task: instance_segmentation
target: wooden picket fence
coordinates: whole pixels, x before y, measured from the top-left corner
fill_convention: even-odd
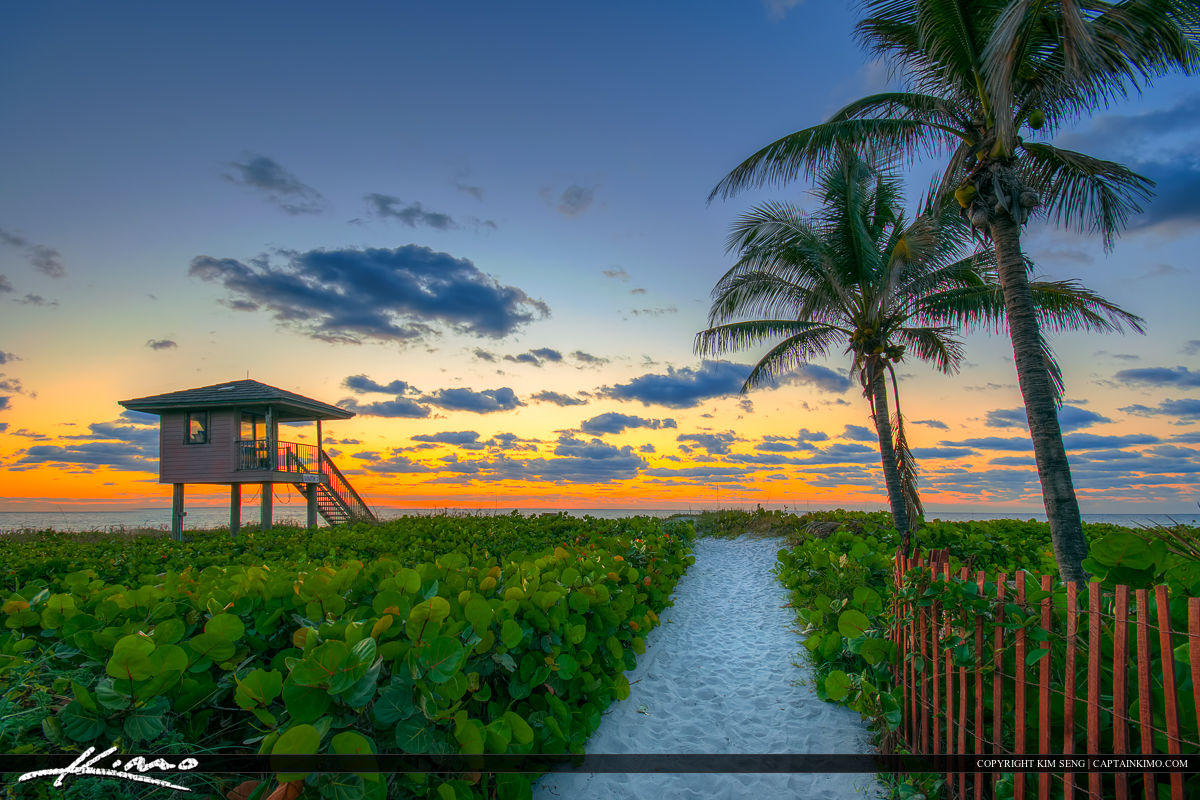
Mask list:
[[[1019,754],[1163,756],[1200,753],[1200,743],[1181,733],[1181,714],[1193,714],[1200,731],[1200,598],[1175,599],[1186,603],[1187,631],[1171,631],[1168,588],[1103,590],[1096,582],[1083,589],[1087,606],[1081,609],[1076,584],[1067,584],[1065,605],[1048,596],[1039,602],[1041,635],[1028,628],[1009,630],[996,622],[1011,603],[1033,612],[1025,597],[1031,574],[997,575],[988,613],[975,613],[973,620],[933,605],[901,605],[889,637],[897,645],[896,680],[903,688],[903,721],[899,733],[909,752],[940,755],[1008,755]],[[1017,800],[1031,797],[1034,781],[1038,799],[1078,797],[1157,800],[1160,785],[1174,800],[1197,796],[1198,775],[1127,772],[1012,773],[1012,795]],[[923,570],[930,581],[970,580],[984,594],[985,573],[969,574],[966,566],[952,576],[946,550],[895,556],[896,586],[912,570]],[[999,774],[946,773],[946,794],[959,798],[995,797]],[[1186,679],[1190,668],[1192,709],[1180,708],[1178,684]],[[1156,637],[1161,664],[1174,664],[1176,669],[1153,669],[1152,639]],[[1042,574],[1039,587],[1052,592],[1058,579]],[[1036,647],[1055,650],[1026,667]],[[1173,651],[1186,641],[1187,663]],[[991,712],[984,714],[988,692]]]

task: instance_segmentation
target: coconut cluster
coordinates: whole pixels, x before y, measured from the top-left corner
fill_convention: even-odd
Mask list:
[[[850,340],[855,349],[862,353],[874,355],[898,363],[903,360],[903,356],[906,350],[904,345],[889,344],[871,327],[856,329],[851,335]]]

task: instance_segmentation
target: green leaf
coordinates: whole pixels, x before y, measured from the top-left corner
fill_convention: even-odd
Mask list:
[[[870,626],[870,622],[866,615],[856,609],[848,609],[840,614],[838,618],[838,631],[844,638],[853,639],[863,635]]]
[[[246,630],[244,624],[238,616],[226,613],[221,613],[209,619],[205,626],[205,632],[229,642],[234,642],[241,638]]]
[[[1034,664],[1051,653],[1049,648],[1037,648],[1029,651],[1026,655],[1026,664],[1030,665]]]
[[[293,720],[301,722],[312,722],[321,717],[332,702],[332,699],[326,690],[316,687],[302,686],[294,683],[290,677],[283,684],[282,696],[285,706]]]
[[[141,651],[129,648],[114,652],[106,664],[106,673],[116,679],[135,681],[145,680],[153,675],[155,670],[154,664],[148,655]]]
[[[464,754],[482,754],[484,750],[485,732],[483,724],[478,720],[468,718],[466,711],[459,711],[455,716],[455,725],[454,736],[460,746],[460,752]]]
[[[160,696],[155,698],[144,707],[131,709],[125,717],[123,727],[125,734],[133,741],[148,741],[161,736],[165,729],[164,715],[169,709],[169,699]]]
[[[280,671],[257,668],[243,679],[236,679],[235,702],[244,709],[248,709],[258,706],[267,706],[282,693],[283,677]]]
[[[375,751],[372,740],[355,731],[344,731],[334,736],[331,742],[331,749],[335,754],[344,755],[373,755]],[[379,781],[381,777],[378,772],[363,771],[352,773],[366,780]]]
[[[528,744],[532,742],[534,737],[534,733],[532,729],[525,719],[515,712],[511,711],[506,711],[503,715],[503,719],[508,722],[512,733],[512,738],[522,745]]]
[[[423,648],[418,655],[418,663],[423,670],[426,678],[435,683],[443,683],[460,670],[464,661],[467,651],[457,639],[446,637],[439,637],[431,642],[428,647]]]
[[[507,647],[511,649],[521,642],[524,636],[522,628],[515,620],[510,618],[502,622],[500,640]]]
[[[848,695],[851,685],[850,677],[843,670],[834,670],[825,677],[824,685],[826,693],[831,700],[841,701]]]
[[[105,721],[94,711],[90,711],[83,707],[78,701],[72,700],[59,713],[58,718],[66,735],[75,741],[83,743],[90,742],[103,733],[105,729]]]
[[[271,755],[289,754],[306,755],[312,755],[318,753],[322,736],[314,726],[306,724],[292,726],[282,733],[271,749]],[[277,779],[281,783],[304,779],[310,773],[277,773]]]
[[[202,659],[207,658],[214,662],[219,663],[229,659],[236,651],[236,646],[230,641],[222,637],[206,631],[195,636],[188,640],[188,646]]]
[[[468,601],[464,609],[464,616],[471,625],[475,633],[481,636],[490,626],[493,616],[492,606],[485,600],[479,597],[475,597]]]
[[[408,753],[419,754],[432,752],[435,728],[432,722],[419,714],[412,717],[400,720],[395,726],[396,745],[402,751]]]
[[[179,646],[172,644],[162,644],[149,655],[156,673],[174,670],[182,672],[188,668],[188,657],[186,652]]]
[[[1154,554],[1148,543],[1142,537],[1129,533],[1116,532],[1103,537],[1092,543],[1089,549],[1090,557],[1100,563],[1110,567],[1123,567],[1135,570],[1145,569],[1154,565]]]
[[[387,686],[377,695],[372,708],[372,712],[376,720],[380,725],[389,726],[398,721],[411,717],[417,710],[412,697],[412,687],[409,683],[399,682],[393,677],[393,682]]]

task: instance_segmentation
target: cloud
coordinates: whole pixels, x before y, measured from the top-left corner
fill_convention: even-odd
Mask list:
[[[560,406],[566,406],[585,405],[587,400],[547,390],[532,394],[529,399],[539,402],[550,403]]]
[[[658,429],[663,428],[677,428],[675,419],[650,419],[617,413],[604,413],[583,421],[580,426],[581,432],[592,435],[613,434],[620,433],[627,429],[636,428]]]
[[[233,183],[256,191],[286,212],[293,215],[318,213],[324,210],[326,204],[322,195],[314,189],[304,184],[293,174],[269,157],[247,153],[245,162],[228,162],[226,166],[234,167],[234,174],[224,174],[225,178]]]
[[[394,218],[409,226],[414,228],[420,225],[440,230],[448,230],[460,227],[448,214],[425,210],[418,201],[405,205],[401,199],[390,195],[372,193],[364,196],[374,215],[383,218]]]
[[[1114,379],[1121,381],[1159,386],[1200,387],[1200,372],[1193,372],[1188,367],[1178,366],[1173,369],[1162,367],[1158,367],[1122,370],[1116,373]]]
[[[872,447],[856,444],[834,443],[822,449],[815,450],[800,463],[807,464],[836,464],[847,463],[874,464],[878,463],[880,455],[877,447]]]
[[[594,202],[594,187],[586,187],[576,184],[572,184],[564,189],[556,198],[548,188],[542,191],[543,198],[565,216],[574,217],[579,215],[586,211]]]
[[[1197,140],[1195,132],[1200,125],[1200,92],[1180,99],[1171,107],[1132,114],[1103,114],[1095,116],[1085,129],[1060,136],[1056,143],[1088,153],[1100,154],[1118,161],[1155,182],[1153,199],[1143,204],[1144,212],[1130,217],[1128,228],[1131,232],[1156,228],[1170,232],[1180,232],[1192,229],[1200,223],[1200,198],[1193,189],[1200,181],[1200,161],[1195,155]]]
[[[452,432],[448,431],[434,434],[418,434],[410,437],[411,441],[451,445],[470,450],[480,450],[484,448],[485,444],[479,441],[480,433],[473,431],[462,431]]]
[[[503,360],[519,363],[528,363],[534,366],[541,367],[544,362],[561,362],[563,359],[562,353],[551,348],[536,348],[521,354],[515,355],[505,355]],[[494,356],[493,358],[484,360],[494,360]]]
[[[919,447],[911,449],[913,456],[918,459],[958,458],[973,455],[979,455],[978,451],[965,447]]]
[[[778,22],[784,19],[792,9],[804,2],[804,0],[763,0],[763,4],[766,11],[768,19],[773,22]]]
[[[145,472],[157,472],[158,447],[159,443],[158,421],[155,416],[152,422],[145,424],[123,424],[116,422],[93,423],[89,425],[89,433],[63,437],[70,440],[83,440],[79,444],[59,445],[34,445],[22,451],[14,464],[58,464],[90,467],[107,466],[115,469]]]
[[[7,410],[10,404],[11,396],[0,396],[0,411]]]
[[[852,441],[878,443],[878,437],[877,433],[863,426],[847,424],[841,436]]]
[[[637,377],[627,383],[603,388],[600,392],[605,396],[624,401],[635,400],[645,405],[661,405],[673,408],[692,408],[708,399],[737,394],[750,370],[749,366],[729,362],[703,361],[699,369],[669,367],[666,374],[648,374]]]
[[[622,268],[604,269],[602,274],[606,277],[624,282],[628,282],[630,279],[630,275]]]
[[[1183,353],[1189,355],[1200,353],[1200,338],[1186,341],[1182,348]]]
[[[178,345],[175,341],[167,339],[151,339],[146,342],[147,347],[153,350],[173,349],[178,347]]]
[[[204,255],[192,259],[189,275],[220,284],[229,292],[231,302],[246,310],[269,308],[279,325],[294,327],[319,340],[348,343],[370,340],[404,343],[434,335],[440,325],[462,333],[498,338],[508,335],[534,319],[548,316],[549,308],[516,287],[504,286],[481,271],[470,261],[413,244],[393,249],[314,250],[288,254],[288,263],[274,267],[261,258],[248,264],[232,259],[219,259]]]
[[[767,435],[763,437],[763,442],[757,445],[757,449],[769,452],[785,452],[808,451],[815,449],[811,442],[828,441],[829,435],[820,431],[813,431],[803,428],[793,437],[789,437],[774,435]]]
[[[825,391],[841,393],[851,388],[852,384],[848,378],[828,368],[819,365],[809,364],[803,364],[783,379],[784,382],[812,385]]]
[[[1123,407],[1119,410],[1129,413],[1146,416],[1156,415],[1171,416],[1178,418],[1200,419],[1200,400],[1194,399],[1184,399],[1178,400],[1168,399],[1160,402],[1158,407],[1152,408],[1139,404]]]
[[[570,356],[581,363],[591,366],[601,366],[609,363],[609,359],[596,356],[577,349]]]
[[[1162,441],[1158,437],[1146,434],[1113,435],[1105,436],[1090,434],[1077,433],[1062,437],[1067,451],[1076,450],[1112,448],[1118,448],[1142,444],[1153,444]],[[1199,408],[1200,401],[1196,401]]]
[[[37,270],[53,278],[62,278],[65,274],[65,268],[63,264],[61,254],[54,248],[45,245],[33,243],[20,234],[0,229],[0,243],[23,250],[31,265]],[[12,287],[5,276],[0,276],[0,291],[12,291]]]
[[[595,439],[587,442],[570,435],[564,435],[559,438],[553,453],[555,458],[538,458],[519,460],[502,457],[487,464],[486,474],[479,477],[496,480],[544,481],[558,483],[602,484],[636,477],[646,463],[630,446],[616,447]]]
[[[425,418],[430,416],[431,410],[427,407],[409,398],[397,397],[393,400],[361,404],[352,399],[342,400],[339,405],[362,416],[374,416],[388,418]]]
[[[55,300],[48,300],[40,295],[34,294],[27,294],[22,298],[13,301],[20,304],[37,306],[42,307],[56,307],[60,304]]]
[[[693,434],[684,434],[676,437],[678,442],[690,442],[703,449],[710,455],[722,455],[730,453],[730,444],[738,439],[733,433],[709,434],[705,433]]]
[[[364,470],[384,474],[415,474],[437,472],[434,468],[421,464],[401,454],[393,452],[388,458],[382,458],[377,454],[369,451],[355,454],[353,458],[369,462],[363,465]]]
[[[369,378],[364,374],[347,376],[342,383],[343,387],[360,394],[369,393],[377,393],[397,395],[402,395],[414,390],[407,382],[400,380],[393,380],[386,384],[381,384]]]
[[[420,401],[448,410],[458,410],[476,413],[487,413],[511,410],[524,404],[517,397],[511,388],[503,387],[502,388],[477,391],[465,388],[442,389],[421,397]]]
[[[1033,451],[1032,441],[1026,437],[1003,438],[999,437],[979,437],[966,439],[958,442],[948,441],[942,441],[938,445],[953,447],[957,446],[991,450],[1021,451],[1026,450]]]
[[[19,357],[12,353],[0,351],[0,365],[6,364],[14,361],[21,360]]]
[[[947,430],[950,428],[943,422],[938,420],[934,420],[916,420],[912,421],[912,424],[923,425],[942,430]]]
[[[1112,422],[1110,418],[1089,410],[1070,405],[1064,405],[1058,411],[1058,418],[1061,431],[1066,433],[1088,427],[1094,424]],[[990,427],[1003,428],[1019,428],[1026,429],[1028,426],[1024,407],[1011,409],[1000,409],[989,411],[985,418],[985,424]]]
[[[631,309],[630,312],[633,316],[643,316],[658,317],[678,313],[678,309],[674,304],[666,307],[653,308]]]

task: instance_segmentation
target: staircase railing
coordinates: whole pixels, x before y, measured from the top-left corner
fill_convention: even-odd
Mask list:
[[[339,501],[353,519],[358,520],[378,521],[369,507],[354,489],[322,448],[320,454],[320,471],[328,475],[329,481],[326,487],[331,494]]]

